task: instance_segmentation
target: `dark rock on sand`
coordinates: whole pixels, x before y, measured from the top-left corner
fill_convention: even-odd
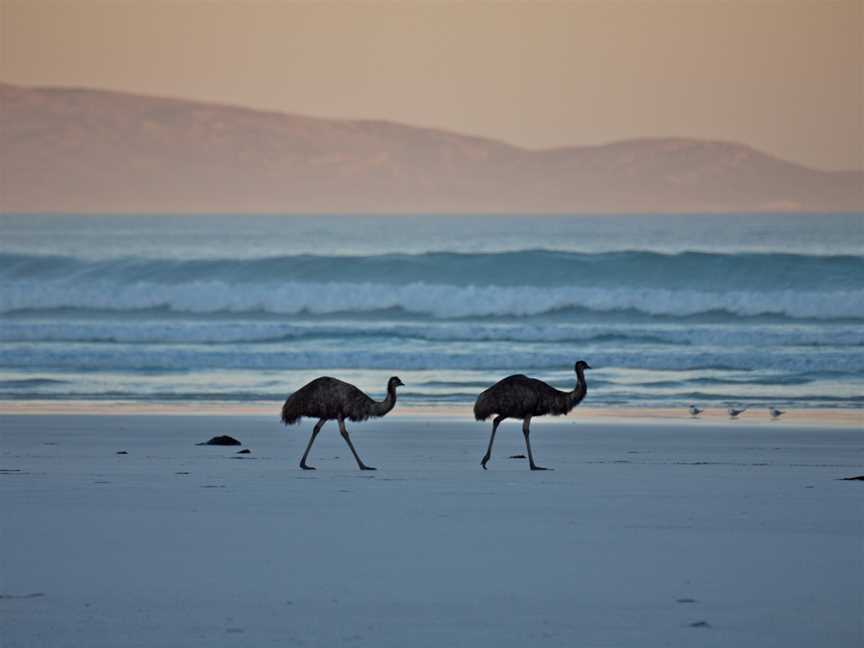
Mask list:
[[[243,444],[236,439],[230,436],[226,435],[219,435],[221,436],[216,436],[208,440],[208,441],[196,444],[200,446],[206,445],[225,446],[238,446]]]
[[[116,454],[121,455],[127,455],[128,453],[127,451],[123,450],[119,451],[117,451]]]

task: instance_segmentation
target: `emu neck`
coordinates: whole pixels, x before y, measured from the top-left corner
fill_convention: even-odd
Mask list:
[[[381,417],[391,411],[395,405],[396,401],[396,391],[395,387],[388,387],[387,397],[383,401],[375,402],[373,409],[373,416]]]
[[[584,398],[587,393],[587,383],[584,375],[584,371],[580,370],[577,370],[577,383],[573,391],[568,393],[568,410],[577,406]]]

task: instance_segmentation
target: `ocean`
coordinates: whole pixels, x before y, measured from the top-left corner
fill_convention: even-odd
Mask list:
[[[469,404],[483,388],[512,373],[527,373],[569,390],[574,384],[573,364],[580,358],[590,362],[588,403],[592,406],[681,407],[694,403],[706,407],[859,408],[864,406],[864,215],[506,216],[0,216],[0,401],[57,400],[159,402],[277,402],[310,379],[327,374],[349,380],[379,399],[389,375],[401,376],[400,405]]]

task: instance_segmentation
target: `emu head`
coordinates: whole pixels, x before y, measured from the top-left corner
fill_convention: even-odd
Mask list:
[[[387,388],[389,392],[391,390],[395,391],[395,388],[399,386],[404,386],[404,384],[398,377],[394,376],[388,380]]]
[[[579,360],[575,365],[575,372],[578,373],[585,370],[586,369],[591,369],[590,365],[585,361],[583,360]]]

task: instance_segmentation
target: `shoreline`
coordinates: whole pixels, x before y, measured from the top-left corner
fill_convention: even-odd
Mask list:
[[[756,425],[823,425],[864,428],[864,409],[834,408],[817,409],[813,408],[787,409],[780,420],[771,420],[764,408],[747,411],[734,420],[729,418],[725,407],[708,408],[697,418],[691,417],[685,408],[639,407],[619,407],[578,407],[567,417],[537,417],[545,421],[600,421],[635,424],[664,422],[672,424],[693,423],[733,425],[737,424]],[[252,401],[244,403],[211,401],[204,403],[188,402],[90,401],[34,400],[0,402],[0,415],[76,415],[99,416],[115,415],[134,416],[233,416],[278,417],[280,402]],[[474,421],[471,405],[445,405],[398,405],[386,418],[435,419]]]

